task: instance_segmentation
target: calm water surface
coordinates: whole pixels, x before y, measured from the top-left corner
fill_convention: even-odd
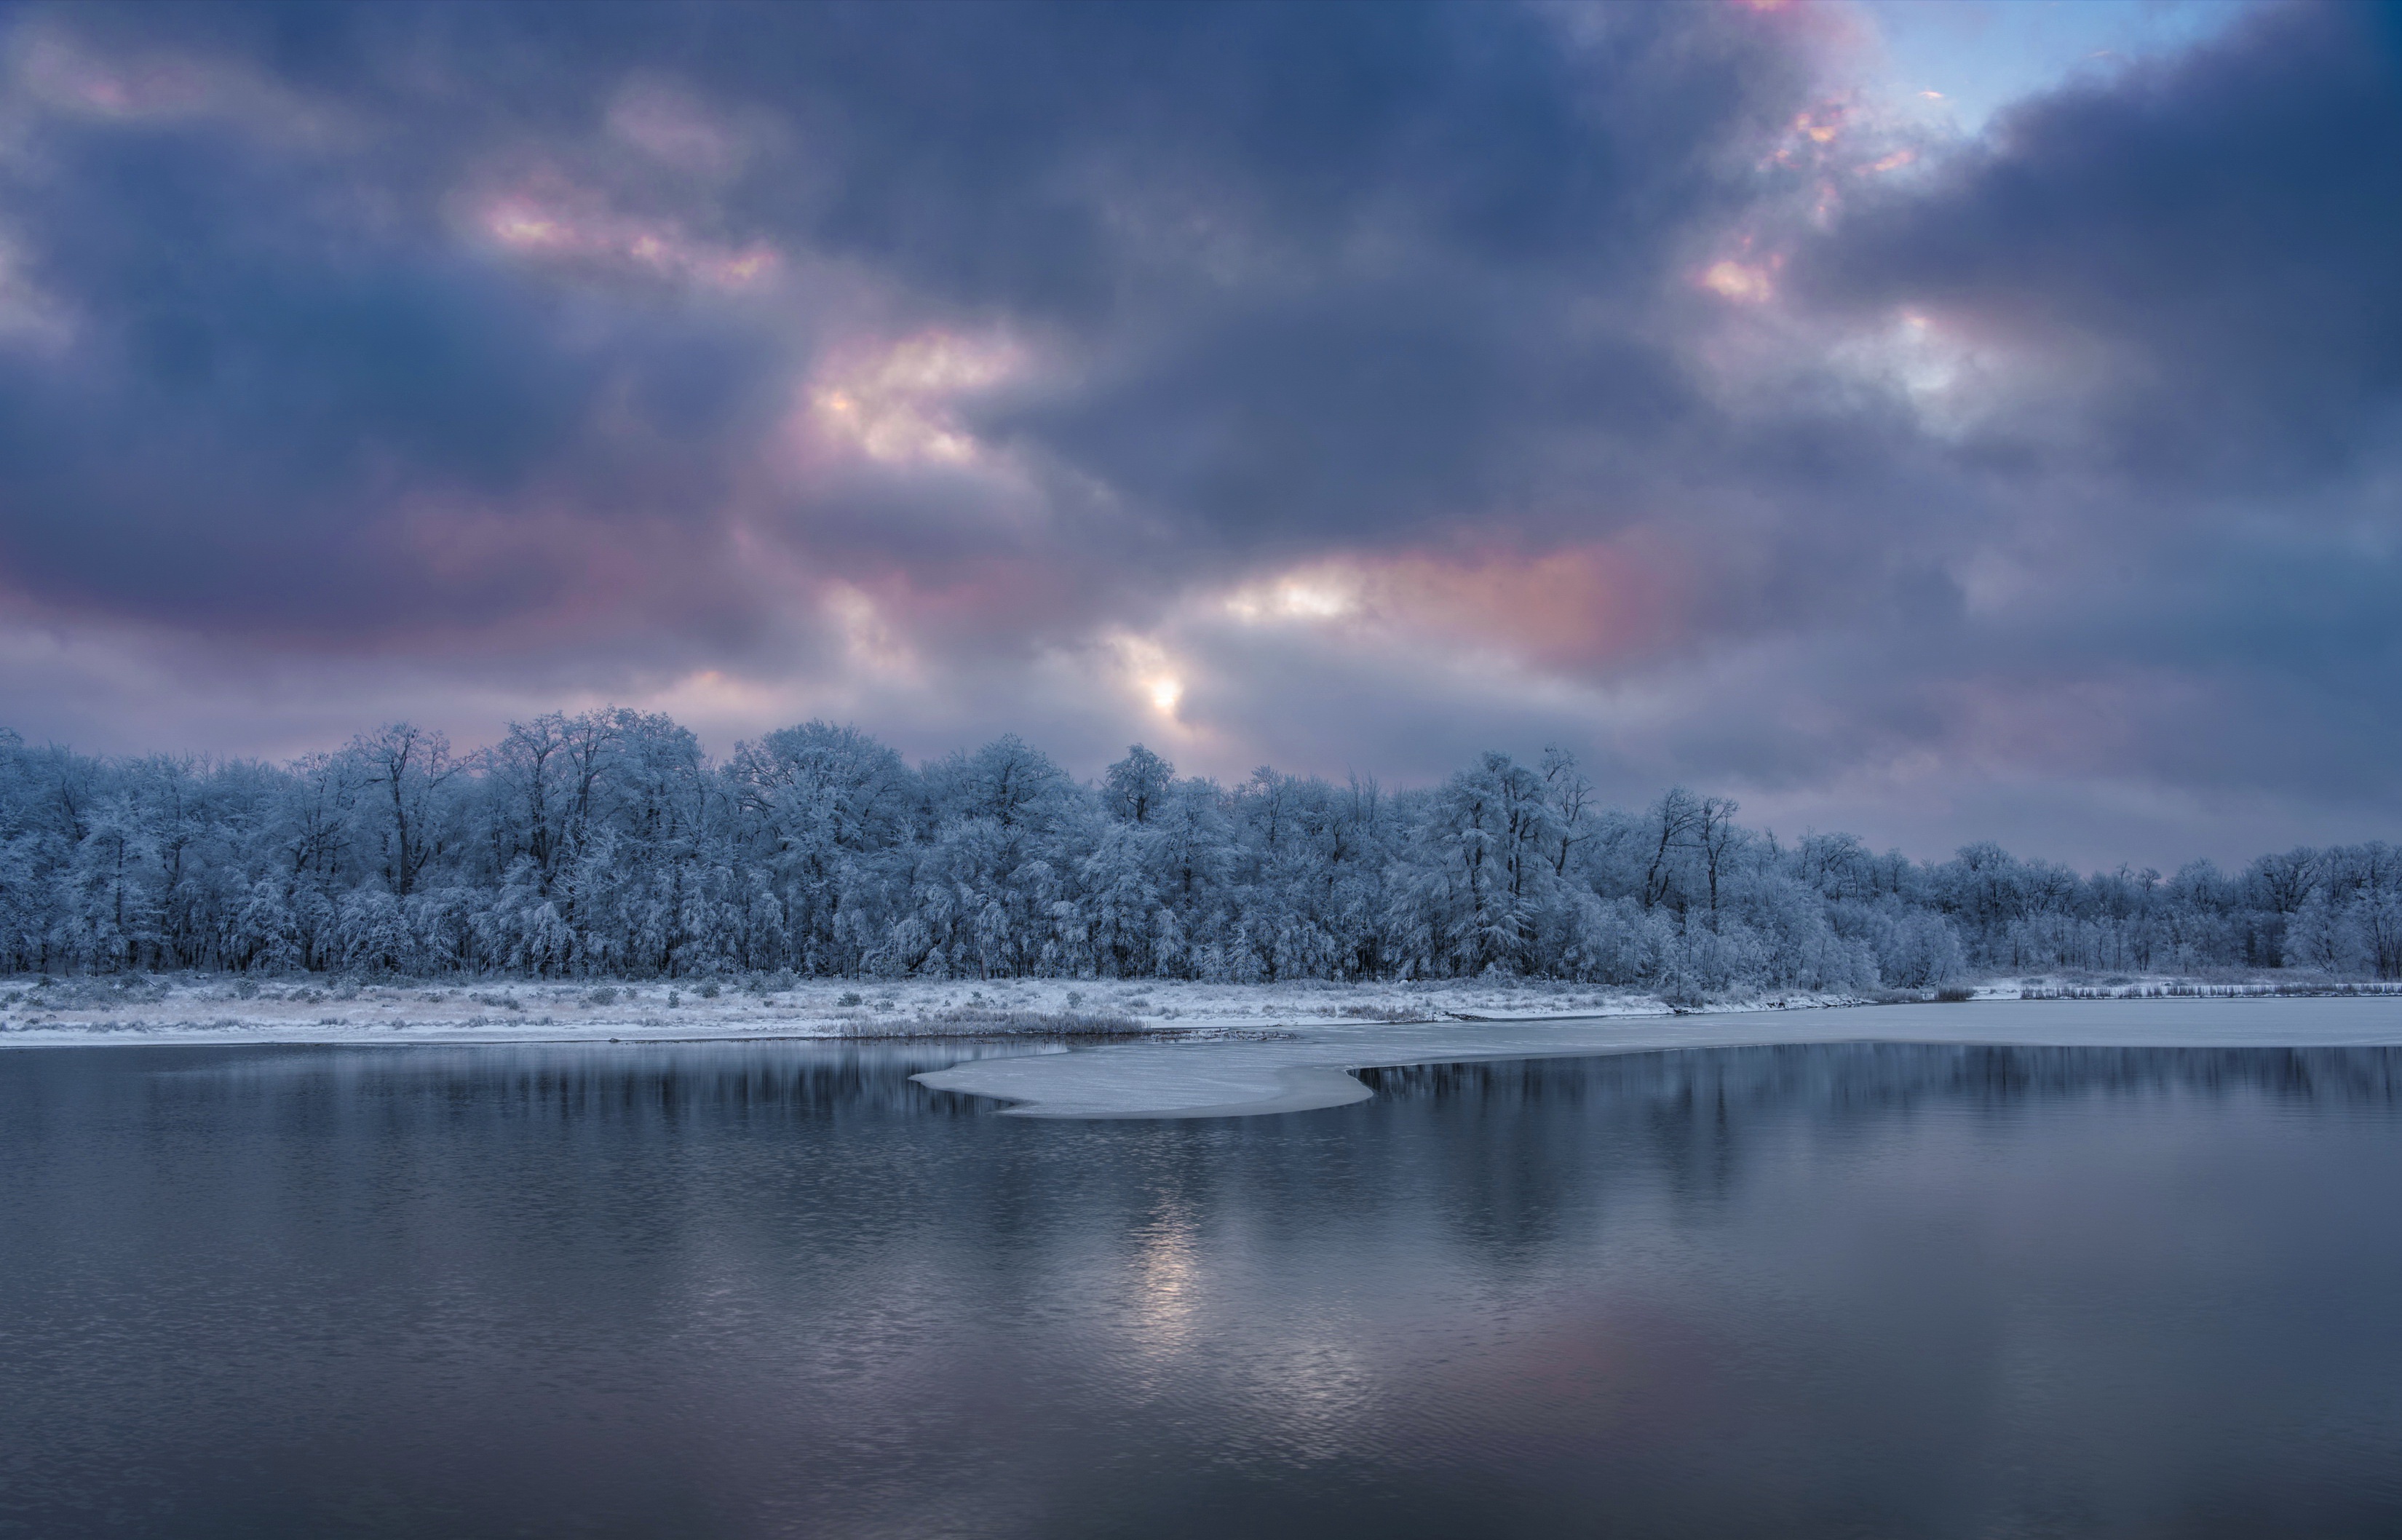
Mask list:
[[[0,1052],[0,1533],[34,1536],[2202,1535],[2402,1534],[2402,1051],[2065,1051],[1849,1046],[1724,1051],[1380,1072],[1373,1102],[1289,1117],[1180,1122],[1031,1123],[908,1082],[939,1055],[784,1044],[392,1049],[101,1049]]]

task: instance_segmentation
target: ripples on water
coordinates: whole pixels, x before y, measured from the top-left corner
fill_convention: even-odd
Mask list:
[[[959,1051],[690,1044],[363,1050],[100,1049],[0,1053],[0,1533],[37,1536],[611,1535],[2395,1534],[2402,1512],[2402,1051],[2169,1051],[1806,1047],[1367,1071],[1374,1101],[1268,1119],[1079,1124],[1013,1120],[907,1080]]]

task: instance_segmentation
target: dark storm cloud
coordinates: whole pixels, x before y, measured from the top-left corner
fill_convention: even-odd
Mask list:
[[[2325,474],[2390,445],[2402,367],[2402,7],[2294,6],[2266,9],[2235,34],[2193,53],[2022,104],[1934,188],[1898,193],[1848,217],[1837,238],[1809,252],[1797,277],[1820,301],[1884,306],[1901,300],[1953,311],[1995,340],[2102,351],[2090,391],[2070,387],[2091,419],[2078,437],[2097,465],[2189,496],[2206,485],[2265,488]]]
[[[244,628],[326,632],[487,621],[549,599],[559,570],[538,551],[506,552],[465,574],[412,559],[395,514],[413,496],[496,506],[529,498],[566,504],[605,538],[612,518],[706,491],[717,473],[694,446],[719,426],[762,356],[754,340],[704,320],[621,313],[596,326],[574,300],[438,242],[421,210],[381,211],[372,158],[288,155],[234,126],[104,122],[43,126],[5,203],[28,281],[61,300],[75,320],[72,346],[0,353],[0,450],[9,469],[0,516],[11,579],[44,600]],[[632,431],[605,438],[590,431],[597,404],[613,392],[630,408]]]
[[[1427,7],[877,7],[252,8],[31,12],[17,18],[18,55],[62,51],[131,103],[72,99],[89,81],[54,78],[4,200],[29,277],[82,322],[65,356],[17,356],[4,373],[13,488],[0,515],[14,582],[47,603],[272,631],[445,628],[553,611],[587,575],[558,539],[622,540],[645,516],[670,516],[691,538],[669,572],[714,548],[729,494],[724,473],[808,360],[828,297],[799,295],[770,325],[567,268],[533,269],[458,240],[476,185],[562,178],[611,217],[669,219],[686,236],[864,268],[904,323],[1028,326],[1058,336],[1087,386],[996,401],[979,424],[1109,484],[1139,530],[1164,521],[1238,564],[1265,538],[1302,543],[1541,503],[1548,439],[1648,435],[1686,406],[1663,343],[1626,325],[1662,285],[1690,227],[1745,195],[1739,140],[1783,114],[1799,77],[1775,38],[1705,12],[1628,11],[1585,38],[1532,11]],[[609,142],[601,125],[628,84],[649,78],[760,134],[711,187]],[[905,479],[787,507],[770,527],[816,529],[835,549],[880,537],[902,563],[953,559],[886,511],[925,492]],[[491,511],[473,572],[411,555],[408,507],[467,502]],[[1574,303],[1598,314],[1564,347],[1555,312]],[[512,507],[564,522],[511,540]],[[272,89],[283,117],[244,98]]]
[[[1188,757],[1437,774],[1484,736],[1580,742],[1632,791],[1674,776],[1801,799],[1890,771],[2211,789],[2390,815],[2402,626],[2393,613],[2402,378],[2402,120],[2392,17],[2362,8],[2274,7],[2202,48],[2021,103],[1986,140],[1951,146],[1827,102],[1842,30],[1807,7],[873,6],[35,7],[0,18],[0,584],[45,625],[139,623],[284,658],[329,649],[411,666],[473,656],[481,681],[598,690],[711,667],[931,735],[1055,727],[1072,754],[1177,729],[1146,703],[1180,699]]]
[[[2023,103],[1933,180],[1857,204],[1829,238],[1802,246],[1787,274],[1793,294],[1829,315],[1922,313],[2024,373],[1952,442],[1951,461],[1998,514],[1977,529],[1986,550],[2016,543],[2025,565],[2014,591],[1959,628],[1899,627],[1911,661],[1820,686],[1868,722],[1887,701],[1928,699],[1952,724],[1923,741],[1963,747],[1962,708],[1987,714],[1983,754],[2013,753],[2022,770],[2146,777],[2159,785],[2278,791],[2396,813],[2391,766],[2402,750],[2402,723],[2380,705],[2402,684],[2402,513],[2391,491],[2402,468],[2402,55],[2390,9],[2278,7],[2195,52]]]

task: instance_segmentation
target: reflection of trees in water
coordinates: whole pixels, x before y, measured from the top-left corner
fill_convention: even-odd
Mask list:
[[[232,1058],[217,1049],[197,1066],[146,1078],[147,1093],[163,1104],[198,1104],[245,1094],[375,1105],[388,1109],[433,1107],[539,1120],[633,1120],[854,1113],[980,1116],[997,1110],[991,1103],[919,1087],[908,1077],[973,1056],[971,1051],[895,1046],[703,1042],[674,1044],[538,1044],[354,1050],[246,1051]]]
[[[1722,1204],[1797,1128],[1829,1153],[1926,1109],[1995,1117],[2097,1100],[2234,1100],[2384,1110],[2402,1104],[2402,1049],[2076,1049],[1862,1044],[1788,1046],[1365,1070],[1375,1099],[1342,1109],[1255,1119],[1061,1123],[1000,1118],[992,1102],[930,1092],[907,1077],[955,1058],[957,1050],[752,1043],[314,1051],[111,1050],[51,1059],[41,1073],[0,1077],[0,1155],[51,1130],[123,1126],[127,1139],[85,1146],[54,1196],[153,1182],[167,1144],[228,1172],[228,1202],[262,1204],[278,1187],[376,1211],[409,1193],[447,1230],[488,1224],[496,1252],[508,1243],[497,1186],[564,1209],[601,1204],[620,1221],[661,1216],[802,1275],[845,1256],[910,1254],[903,1272],[937,1276],[969,1258],[1001,1293],[1061,1299],[1062,1272],[1160,1279],[1163,1239],[1174,1239],[1196,1289],[1227,1256],[1304,1258],[1335,1243],[1359,1256],[1437,1244],[1499,1274],[1535,1265],[1644,1204],[1697,1216]],[[287,1144],[283,1156],[248,1134],[263,1129]]]
[[[1428,1194],[1448,1231],[1500,1264],[1558,1240],[1568,1215],[1583,1229],[1633,1195],[1654,1190],[1683,1213],[1726,1202],[1739,1186],[1752,1159],[1798,1122],[1827,1148],[1870,1138],[1881,1124],[1926,1110],[1952,1109],[1998,1117],[2100,1100],[2220,1102],[2243,1097],[2330,1109],[2389,1110],[2402,1105],[2402,1048],[2216,1049],[2009,1047],[1858,1043],[1697,1050],[1590,1057],[1399,1066],[1359,1071],[1377,1098],[1352,1111],[1409,1164],[1439,1144],[1440,1155],[1396,1182]],[[1446,1133],[1439,1142],[1401,1136],[1432,1111]]]
[[[1609,1102],[1701,1116],[1707,1109],[1780,1105],[1839,1111],[1909,1107],[1934,1100],[2000,1106],[2081,1095],[2261,1093],[2282,1101],[2389,1107],[2402,1100],[2402,1050],[2388,1048],[2082,1048],[1856,1043],[1694,1050],[1590,1057],[1420,1066],[1360,1070],[1359,1077],[1387,1101],[1471,1102],[1495,1110]]]
[[[1427,1321],[1486,1315],[1525,1326],[1564,1292],[1618,1289],[1640,1335],[1642,1299],[1673,1297],[1778,1227],[1838,1219],[1868,1187],[1806,1162],[1947,1107],[1972,1121],[2030,1107],[2182,1102],[2207,1134],[2212,1103],[2271,1103],[2388,1112],[2402,1100],[2402,1050],[2094,1050],[1833,1044],[1367,1070],[1374,1100],[1320,1112],[1250,1119],[1056,1122],[1000,1118],[992,1103],[930,1093],[906,1078],[947,1055],[895,1047],[747,1043],[327,1051],[114,1050],[21,1057],[0,1079],[0,1168],[44,1173],[0,1202],[15,1234],[73,1234],[116,1256],[174,1255],[187,1292],[246,1299],[267,1257],[303,1268],[307,1299],[376,1300],[387,1318],[518,1339],[607,1332],[670,1344],[711,1393],[780,1408],[787,1447],[830,1447],[867,1427],[985,1428],[1015,1413],[1023,1387],[1090,1372],[1181,1415],[1233,1406],[1251,1449],[1332,1450],[1376,1404],[1380,1371]]]
[[[2000,1107],[2079,1095],[2261,1093],[2282,1101],[2389,1107],[2402,1097],[2402,1050],[2377,1048],[2235,1049],[2058,1048],[1855,1043],[1718,1049],[1374,1068],[1357,1072],[1385,1107],[1431,1103],[1492,1114],[1565,1108],[1650,1119],[1665,1129],[1706,1131],[1745,1111],[1772,1106],[1828,1113],[1901,1108],[1936,1101]],[[982,1118],[999,1110],[989,1100],[928,1090],[908,1077],[960,1060],[960,1050],[904,1047],[703,1043],[635,1045],[537,1045],[346,1051],[164,1051],[139,1082],[145,1098],[162,1108],[252,1096],[442,1108],[448,1117],[473,1107],[511,1118],[556,1119],[856,1114]],[[1295,1133],[1305,1120],[1258,1120],[1253,1127]]]

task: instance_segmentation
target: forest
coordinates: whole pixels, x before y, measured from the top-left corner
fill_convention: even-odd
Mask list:
[[[0,970],[47,973],[160,970],[548,977],[711,977],[772,971],[819,976],[1166,978],[1248,982],[1518,975],[1651,988],[1672,1000],[1754,989],[1921,988],[1958,977],[2035,972],[2294,969],[2334,978],[2402,979],[2402,850],[2379,842],[2268,854],[2233,872],[2199,859],[2177,870],[2079,873],[1978,843],[1941,861],[1916,861],[1839,833],[1784,840],[1740,824],[1734,801],[1674,788],[1639,811],[1603,805],[1571,755],[1551,749],[1532,764],[1495,751],[1434,786],[1399,790],[1259,770],[1236,786],[1187,776],[1139,745],[1087,784],[1015,736],[918,765],[858,729],[816,722],[771,733],[715,762],[690,731],[661,715],[604,708],[517,723],[493,746],[456,754],[442,736],[401,723],[286,764],[79,754],[0,730]]]

